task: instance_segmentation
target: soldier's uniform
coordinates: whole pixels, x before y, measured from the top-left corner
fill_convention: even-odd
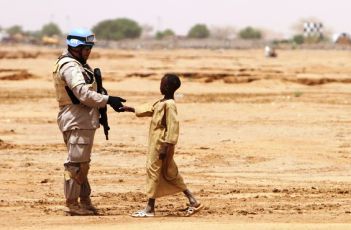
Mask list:
[[[76,60],[67,52],[62,55],[57,61],[53,73],[56,92],[56,96],[59,106],[59,111],[57,119],[58,124],[68,151],[68,156],[64,164],[65,169],[64,174],[64,192],[66,199],[66,204],[69,209],[77,214],[90,214],[87,210],[92,209],[90,198],[91,191],[87,176],[89,169],[89,165],[94,137],[95,131],[99,126],[99,113],[98,108],[106,106],[109,96],[100,94],[96,92],[96,84],[92,70],[86,63],[84,66]],[[78,204],[78,198],[80,198],[81,205]]]

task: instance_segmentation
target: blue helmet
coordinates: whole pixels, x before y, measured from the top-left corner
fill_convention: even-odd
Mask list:
[[[67,39],[66,41],[67,45],[73,47],[77,47],[81,45],[84,45],[93,46],[95,42],[95,34],[91,31],[87,29],[82,28],[78,28],[73,30],[67,35]]]

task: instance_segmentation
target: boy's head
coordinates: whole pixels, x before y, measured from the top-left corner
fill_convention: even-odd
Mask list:
[[[172,94],[181,86],[181,82],[179,78],[176,74],[165,74],[161,80],[160,89],[162,95],[171,94]]]

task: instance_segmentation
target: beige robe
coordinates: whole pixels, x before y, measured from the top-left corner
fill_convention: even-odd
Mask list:
[[[165,101],[158,101],[153,105],[145,105],[134,108],[136,116],[141,117],[148,116],[152,117],[149,131],[148,150],[146,167],[147,175],[147,186],[146,191],[148,198],[156,198],[181,192],[187,189],[181,176],[178,172],[178,168],[172,156],[165,178],[162,168],[162,160],[159,160],[160,151],[163,143],[168,143],[174,145],[177,143],[179,134],[179,122],[177,116],[177,109],[174,100],[167,100]],[[170,149],[174,152],[174,146]]]

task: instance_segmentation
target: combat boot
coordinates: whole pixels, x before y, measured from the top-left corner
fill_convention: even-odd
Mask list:
[[[66,208],[65,212],[70,215],[75,216],[75,215],[80,216],[94,215],[94,212],[90,210],[80,207],[77,200],[66,200]]]
[[[80,200],[80,204],[81,208],[91,211],[96,215],[98,212],[97,208],[92,204],[90,197],[84,198],[81,197]]]

